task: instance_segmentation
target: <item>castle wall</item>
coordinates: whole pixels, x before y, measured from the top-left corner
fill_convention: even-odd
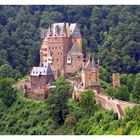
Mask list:
[[[30,78],[31,88],[34,89],[38,88],[41,89],[44,87],[46,87],[46,85],[49,81],[50,79],[54,80],[54,76],[52,75],[48,76],[44,76],[42,75],[40,76],[30,76]]]
[[[108,98],[107,97],[107,96],[102,97],[104,96],[95,95],[96,98],[95,98],[98,104],[102,106],[104,108],[108,110],[111,110],[117,113],[118,114],[118,118],[122,118],[124,115],[123,111],[119,103],[113,101],[112,99]]]
[[[101,92],[101,86],[99,85],[92,85],[88,88],[95,90],[97,94],[100,94]]]
[[[46,99],[47,99],[47,94],[43,93],[36,93],[32,90],[26,90],[25,92],[25,96],[28,98],[37,100],[42,101]]]
[[[83,62],[83,56],[76,56],[76,55],[75,56],[73,55],[73,56],[71,56],[71,59],[72,61],[71,61],[71,64],[67,64],[67,62],[65,61],[66,63],[65,63],[65,73],[74,73],[74,72],[78,72],[82,66],[82,62]],[[65,60],[66,60],[66,59]]]
[[[42,66],[44,61],[47,59],[48,51],[48,45],[47,41],[43,41],[42,46],[41,44],[40,55],[40,66]]]
[[[61,75],[62,70],[65,74],[65,59],[66,55],[72,44],[72,41],[70,37],[50,37],[52,38],[48,38],[46,42],[45,40],[42,45],[43,53],[40,53],[40,56],[41,64],[46,61],[48,54],[48,50],[52,51],[51,52],[52,60],[52,64],[51,64],[53,72],[54,72],[55,77],[57,77],[58,73],[60,72]]]

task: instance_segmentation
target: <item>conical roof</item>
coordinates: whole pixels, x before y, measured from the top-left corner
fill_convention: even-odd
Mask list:
[[[47,31],[47,34],[52,34],[51,29],[50,25]]]
[[[63,27],[65,26],[61,27],[60,34],[64,34],[65,32],[65,27]]]
[[[80,49],[76,44],[77,43],[74,43],[71,48],[69,52],[68,51],[68,55],[83,55]]]
[[[48,53],[48,57],[51,57],[51,52],[49,48]]]
[[[93,55],[92,60],[92,68],[96,70],[96,65],[95,60]]]
[[[52,69],[49,63],[47,61],[45,66],[46,70],[46,75],[52,75],[53,73]]]

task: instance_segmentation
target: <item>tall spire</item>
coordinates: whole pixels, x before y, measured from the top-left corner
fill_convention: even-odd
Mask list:
[[[48,57],[51,57],[51,52],[49,48],[48,51]]]
[[[47,34],[51,34],[51,27],[49,26],[47,33]]]
[[[94,57],[93,55],[92,59],[92,63],[91,61],[92,65],[92,71],[94,71],[94,73],[97,69]]]
[[[60,34],[64,34],[65,32],[65,26],[62,26],[61,29]]]
[[[50,65],[48,61],[47,63],[47,67],[45,68],[47,68],[46,73],[46,75],[52,75],[53,73]]]
[[[48,51],[47,61],[48,63],[52,63],[52,58],[50,48]]]

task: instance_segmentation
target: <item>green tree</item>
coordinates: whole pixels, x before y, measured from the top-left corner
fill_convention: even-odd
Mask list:
[[[136,76],[134,84],[134,87],[132,93],[132,97],[134,100],[135,101],[139,102],[140,104],[140,74],[139,72]]]
[[[92,115],[93,115],[97,108],[96,101],[94,98],[94,93],[95,95],[94,91],[90,90],[88,90],[84,92],[80,95],[80,106],[83,111],[87,113],[87,115],[91,116]]]
[[[14,71],[12,67],[8,64],[3,64],[5,65],[1,65],[0,70],[0,77],[7,78],[5,77],[13,78],[14,76]]]
[[[59,124],[63,124],[65,120],[66,116],[68,113],[68,108],[67,103],[68,99],[72,96],[72,89],[70,83],[63,77],[61,77],[57,79],[55,84],[56,86],[56,88],[54,90],[50,91],[47,102],[48,104],[48,109],[50,110],[50,114],[54,121]]]
[[[81,119],[82,117],[86,115],[85,112],[84,113],[80,106],[79,107],[75,100],[71,99],[69,99],[67,103],[69,110],[69,112],[72,112],[76,120],[77,121]]]
[[[121,86],[121,88],[120,86],[115,94],[115,98],[122,100],[129,101],[130,93],[128,92],[128,88],[125,86]]]
[[[8,106],[7,107],[11,106],[16,99],[16,92],[12,86],[13,82],[13,80],[8,78],[4,78],[6,79],[0,79],[0,97],[4,105]]]

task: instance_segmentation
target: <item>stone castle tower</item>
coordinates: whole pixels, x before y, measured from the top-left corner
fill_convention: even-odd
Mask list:
[[[93,56],[91,61],[90,58],[87,63],[83,65],[81,74],[81,78],[84,89],[85,88],[92,86],[92,84],[99,83],[99,61],[97,65],[95,62],[95,60]]]
[[[113,73],[112,78],[113,83],[113,87],[117,87],[116,88],[121,86],[120,83],[120,74],[118,73]]]
[[[79,76],[79,80],[75,86],[82,89],[88,88],[92,88],[97,93],[101,93],[101,87],[99,83],[99,61],[97,65],[93,56],[91,60],[90,57],[87,62],[84,62],[82,50],[82,36],[80,32],[80,30],[77,24],[75,23],[70,24],[68,23],[62,22],[64,23],[55,23],[49,26],[48,29],[41,29],[41,38],[43,39],[42,44],[40,50],[40,63],[38,67],[33,67],[30,74],[30,84],[31,88],[27,93],[28,96],[35,99],[40,98],[42,99],[46,98],[45,93],[44,91],[54,86],[54,80],[59,76],[68,75],[69,78],[73,73],[78,75]],[[41,92],[41,95],[37,94]],[[36,96],[31,96],[29,95],[34,95],[32,93]]]
[[[40,51],[40,66],[43,66],[45,62],[48,62],[51,66],[54,74],[56,78],[60,75],[63,75],[67,73],[72,73],[76,71],[78,71],[82,64],[83,59],[82,56],[82,37],[79,29],[77,24],[75,23],[71,24],[67,23],[53,23],[47,30],[45,34],[43,31],[42,39],[43,37],[43,42]]]

